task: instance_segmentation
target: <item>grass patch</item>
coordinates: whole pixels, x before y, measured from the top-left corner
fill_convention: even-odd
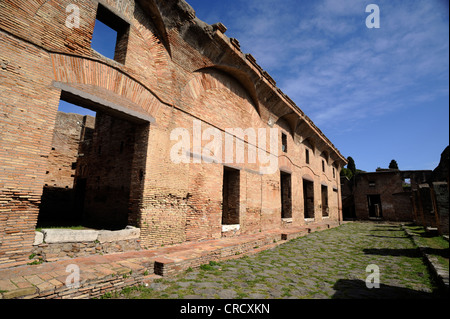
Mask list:
[[[426,230],[423,226],[408,225],[404,226],[411,233],[416,236],[413,237],[417,243],[424,248],[424,252],[434,257],[441,266],[448,271],[449,269],[449,242],[442,237],[444,236],[434,235]]]
[[[206,271],[214,271],[218,269],[216,268],[220,266],[220,263],[214,261],[210,261],[209,264],[205,264],[200,266],[200,269]]]
[[[46,227],[44,226],[36,228],[35,231],[40,232],[44,229],[60,229],[77,230],[84,230],[89,229],[85,227],[80,225],[74,225],[72,226],[52,226]]]

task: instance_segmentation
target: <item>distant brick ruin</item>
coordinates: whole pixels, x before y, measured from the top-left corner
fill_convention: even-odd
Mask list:
[[[210,26],[196,18],[194,10],[183,0],[81,0],[29,1],[9,0],[0,3],[0,268],[26,264],[35,242],[37,225],[80,224],[99,230],[120,231],[128,226],[137,228],[141,248],[257,233],[267,230],[292,227],[321,222],[338,223],[343,219],[339,173],[347,161],[331,142],[276,84],[275,80],[259,66],[252,55],[241,52],[238,41],[225,36],[226,27],[219,23]],[[210,150],[211,156],[219,156],[210,149],[208,133],[213,131],[227,137],[227,128],[266,130],[268,134],[256,137],[270,141],[269,129],[278,129],[276,139],[278,150],[254,144],[250,134],[230,136],[244,145],[245,155],[242,161],[221,159],[210,162],[196,162],[202,155],[194,140],[198,133],[192,123],[201,123],[201,148]],[[95,22],[100,21],[118,32],[114,58],[108,58],[92,49],[91,44]],[[174,163],[171,152],[178,141],[172,134],[178,127],[187,130],[191,139],[186,152],[190,162]],[[57,112],[61,100],[96,111],[96,118]],[[247,155],[252,150],[277,161],[276,171],[269,174],[261,173],[261,157],[254,160]],[[77,10],[65,10],[74,4],[79,12],[79,26],[72,16]]]
[[[449,172],[448,168],[449,156],[449,147],[447,147],[442,154],[439,166],[434,170],[428,170],[404,171],[396,169],[378,169],[374,172],[359,173],[352,181],[342,176],[343,215],[346,219],[369,220],[380,220],[402,222],[414,222],[427,228],[437,228],[439,233],[448,235],[449,231],[448,221],[449,209]]]

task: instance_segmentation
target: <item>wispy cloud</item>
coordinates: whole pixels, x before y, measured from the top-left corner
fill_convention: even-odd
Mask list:
[[[252,54],[263,69],[267,70],[277,82],[278,86],[332,139],[342,136],[342,140],[356,133],[373,143],[374,136],[388,136],[383,130],[392,130],[391,136],[400,136],[397,121],[391,120],[394,116],[414,114],[415,123],[406,129],[421,127],[422,118],[427,118],[427,123],[440,122],[440,131],[449,126],[439,115],[430,116],[430,111],[435,111],[443,117],[448,114],[449,76],[449,32],[448,1],[430,0],[389,1],[335,0],[248,0],[238,1],[228,0],[228,4],[220,5],[222,12],[210,15],[210,24],[222,20],[228,28],[227,35],[239,39],[243,52]],[[367,15],[365,8],[368,3],[375,3],[380,7],[381,29],[367,29],[365,23]],[[361,141],[358,146],[361,158],[374,150]],[[444,137],[432,144],[440,148],[449,140]],[[410,145],[409,152],[404,151],[401,155],[418,158]],[[425,141],[424,130],[412,132]]]
[[[334,120],[356,120],[373,116],[379,116],[403,106],[411,101],[404,98],[405,91],[409,90],[411,99],[415,96],[423,100],[428,96],[427,91],[432,90],[434,94],[442,91],[442,87],[420,87],[431,79],[448,75],[448,26],[444,16],[430,3],[420,2],[420,6],[410,5],[393,5],[388,2],[380,3],[382,25],[380,29],[366,29],[364,22],[367,15],[364,11],[365,7],[361,1],[325,1],[315,7],[310,15],[304,15],[295,31],[298,36],[296,43],[298,51],[284,52],[285,62],[278,60],[279,64],[286,63],[288,77],[284,77],[279,84],[285,92],[313,118],[319,126],[326,126]],[[309,46],[311,39],[317,39],[317,46]],[[283,48],[288,51],[292,45]],[[299,64],[293,65],[293,60]],[[302,43],[302,36],[306,40]]]

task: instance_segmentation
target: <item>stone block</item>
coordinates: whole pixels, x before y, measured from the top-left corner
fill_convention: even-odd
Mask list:
[[[140,229],[131,226],[127,226],[126,229],[115,231],[103,230],[99,231],[98,237],[98,241],[101,243],[108,242],[114,242],[122,240],[124,240],[139,239],[140,235]]]
[[[28,287],[30,288],[25,288],[17,289],[3,293],[3,297],[4,299],[8,299],[23,298],[30,295],[34,295],[37,291],[37,288],[35,287]]]
[[[35,239],[33,245],[36,246],[42,244],[44,240],[44,234],[41,232],[35,232]]]
[[[236,225],[222,225],[222,232],[236,231],[240,229],[240,225],[238,224],[234,224]]]
[[[94,241],[98,239],[99,232],[94,230],[79,230],[57,229],[43,229],[42,232],[44,235],[44,241],[47,243],[57,243],[80,242],[85,242]]]

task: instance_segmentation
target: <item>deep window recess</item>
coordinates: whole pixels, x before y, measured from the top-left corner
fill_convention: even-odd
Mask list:
[[[113,59],[121,64],[125,64],[130,27],[128,23],[100,4],[98,5],[97,15],[92,40],[91,47],[96,51],[108,58]]]
[[[282,151],[286,153],[287,151],[287,135],[283,133],[282,134]]]
[[[305,154],[306,160],[306,164],[310,164],[310,160],[309,151],[307,148]]]

